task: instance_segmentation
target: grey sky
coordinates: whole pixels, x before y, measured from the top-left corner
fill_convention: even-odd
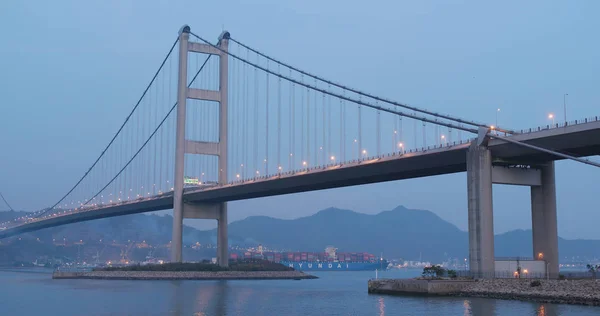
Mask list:
[[[85,170],[109,140],[137,99],[182,25],[189,24],[196,33],[215,40],[224,27],[236,38],[301,68],[381,96],[461,117],[494,123],[497,107],[501,108],[499,123],[512,128],[532,127],[548,123],[547,113],[554,112],[558,121],[562,120],[563,93],[568,93],[568,119],[600,115],[598,84],[600,45],[596,39],[600,24],[596,17],[600,4],[596,1],[506,1],[491,4],[478,1],[251,1],[177,1],[177,5],[164,1],[74,1],[5,1],[0,4],[0,98],[0,190],[14,207],[30,211],[52,204]],[[286,218],[305,216],[332,205],[372,214],[401,205],[432,211],[466,230],[466,183],[464,174],[444,176],[236,202],[231,204],[230,220],[258,214]],[[599,170],[570,162],[558,162],[557,169],[559,235],[570,238],[600,238],[596,225],[600,219],[597,200]],[[495,232],[530,227],[530,204],[528,188],[494,186]],[[211,227],[211,221],[187,221],[199,227]]]

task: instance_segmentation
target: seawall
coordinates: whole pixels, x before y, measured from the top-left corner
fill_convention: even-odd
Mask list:
[[[471,280],[431,280],[409,279],[383,279],[379,280],[369,280],[368,285],[368,293],[374,293],[400,295],[433,295],[494,298],[499,299],[533,301],[547,303],[572,304],[583,305],[600,306],[600,281],[592,280],[544,280],[522,279],[493,279]],[[540,285],[532,286],[532,281],[538,281]]]
[[[548,303],[572,304],[583,305],[600,306],[600,281],[594,280],[538,280],[541,285],[532,287],[531,283],[535,280],[527,279],[485,279],[476,282],[466,287],[456,295],[460,296],[479,297],[502,299],[533,301]]]
[[[368,285],[368,292],[371,293],[387,294],[408,295],[448,295],[459,292],[469,284],[476,281],[470,280],[432,280],[410,279],[382,279],[378,280],[369,280]]]
[[[238,271],[198,272],[180,271],[176,272],[166,271],[101,271],[79,272],[55,271],[52,276],[53,279],[91,279],[114,280],[256,280],[279,279],[291,279],[295,280],[302,279],[315,279],[318,277],[297,271]]]

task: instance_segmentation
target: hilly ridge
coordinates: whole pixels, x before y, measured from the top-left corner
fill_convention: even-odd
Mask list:
[[[444,221],[436,215],[428,211],[410,210],[403,207],[399,207],[391,211],[385,211],[375,215],[369,215],[346,210],[331,208],[319,212],[311,216],[290,220],[284,220],[261,216],[248,218],[244,220],[231,223],[228,231],[236,235],[252,239],[274,248],[286,248],[297,251],[321,251],[328,245],[333,245],[341,251],[357,252],[366,251],[378,254],[382,252],[387,256],[404,256],[408,254],[419,256],[420,251],[425,256],[432,256],[442,249],[449,253],[460,253],[461,242],[448,244],[445,240],[455,240],[466,241],[464,233],[452,224]]]
[[[261,244],[271,248],[295,251],[322,251],[327,246],[332,245],[345,252],[369,252],[377,255],[381,253],[387,258],[402,258],[408,260],[425,260],[439,262],[449,257],[464,258],[468,257],[468,233],[447,222],[430,211],[410,209],[400,206],[392,210],[372,215],[334,208],[330,208],[320,211],[313,215],[290,220],[279,219],[265,216],[253,216],[229,224],[228,232],[230,244],[245,247],[252,247]],[[168,215],[163,216],[136,214],[50,228],[19,236],[24,239],[48,241],[53,239],[82,240],[116,240],[123,243],[130,241],[146,241],[154,245],[165,245],[171,240],[172,217]],[[495,236],[495,256],[510,257],[532,257],[532,230],[515,230]],[[567,240],[559,237],[559,252],[562,260],[582,260],[600,257],[600,240]],[[183,234],[184,244],[216,244],[216,229],[203,231],[185,225]],[[22,212],[0,212],[0,218],[8,219],[12,216],[21,216]]]
[[[462,258],[468,257],[468,233],[447,222],[430,211],[409,209],[400,206],[390,211],[384,211],[374,215],[358,213],[348,210],[329,208],[310,216],[291,220],[286,220],[263,216],[254,216],[229,224],[229,233],[238,236],[244,236],[245,240],[275,248],[297,251],[322,251],[327,245],[333,245],[341,251],[354,252],[368,252],[376,254],[383,253],[385,257],[412,260],[422,259],[439,262],[449,257]],[[499,257],[532,257],[532,230],[515,230],[495,236],[495,254]],[[562,260],[580,260],[600,257],[600,240],[568,240],[559,237],[559,252]]]

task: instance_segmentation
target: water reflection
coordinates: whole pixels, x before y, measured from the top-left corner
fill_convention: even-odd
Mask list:
[[[471,310],[470,301],[468,300],[464,300],[463,303],[464,311],[463,315],[465,316],[469,316],[473,314],[471,314]]]
[[[378,301],[379,309],[379,314],[380,316],[384,316],[385,314],[385,306],[384,299],[383,297],[379,297]]]
[[[555,316],[559,315],[559,313],[557,309],[557,305],[547,304],[542,304],[537,308],[536,315],[537,316]]]
[[[203,281],[199,282],[189,281],[170,281],[171,295],[171,308],[169,308],[170,314],[178,316],[181,315],[227,315],[227,301],[228,294],[231,290],[227,281],[221,280],[217,281]]]
[[[482,315],[486,316],[491,315],[496,315],[496,300],[476,298],[471,298],[473,299],[465,300],[470,309],[471,314],[464,314],[469,315],[478,316]]]
[[[238,293],[237,298],[235,301],[235,310],[238,315],[242,315],[244,313],[242,312],[246,310],[246,305],[248,304],[249,300],[253,293],[252,289],[244,287],[244,288],[239,289]]]
[[[176,280],[172,281],[170,281],[170,286],[172,290],[171,292],[172,294],[171,298],[173,309],[173,313],[178,316],[183,314],[184,304],[185,298],[183,297],[184,293],[184,291],[182,288],[182,281]]]

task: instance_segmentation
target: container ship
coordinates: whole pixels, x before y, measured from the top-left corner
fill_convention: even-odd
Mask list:
[[[368,253],[337,253],[337,248],[330,246],[326,247],[325,252],[264,252],[260,244],[257,251],[248,251],[243,254],[243,258],[250,259],[250,258],[263,259],[279,263],[295,269],[299,271],[364,271],[385,270],[388,266],[387,260],[380,258]],[[237,255],[232,254],[232,259],[238,259]]]

